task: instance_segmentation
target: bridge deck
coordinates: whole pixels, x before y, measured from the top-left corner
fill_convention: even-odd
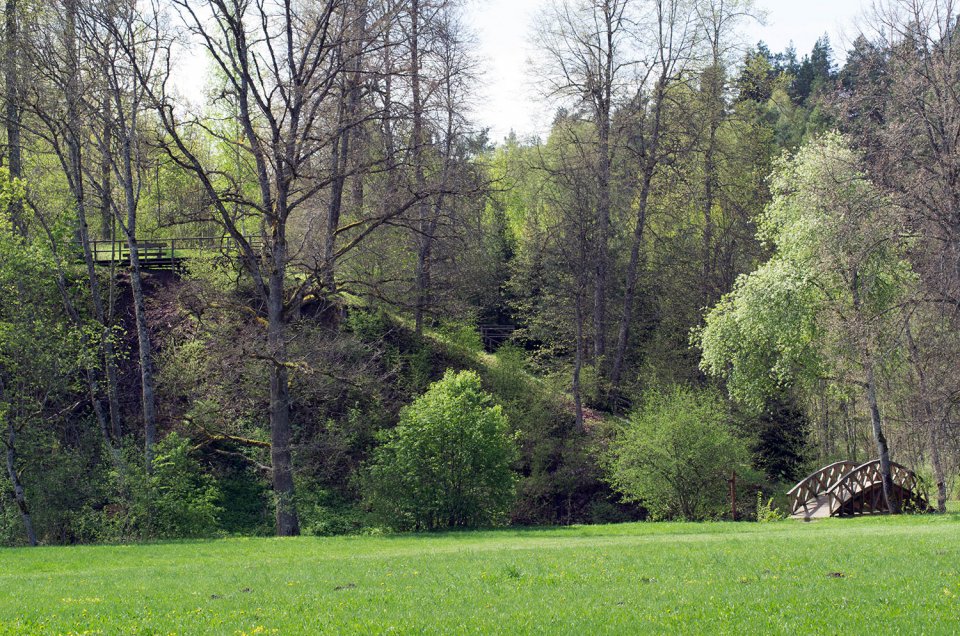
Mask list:
[[[812,519],[825,518],[830,516],[830,499],[828,495],[824,494],[819,496],[814,501],[810,502],[797,513],[791,514],[791,518],[800,519],[807,521]]]

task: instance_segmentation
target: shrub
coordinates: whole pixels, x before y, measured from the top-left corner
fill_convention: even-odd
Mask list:
[[[272,500],[273,495],[268,482],[253,467],[238,463],[222,466],[218,472],[216,484],[222,495],[222,509],[218,515],[220,529],[228,534],[268,536],[274,532],[274,524]]]
[[[757,503],[756,520],[761,523],[767,523],[781,520],[785,518],[782,512],[774,505],[772,497],[764,501],[762,490],[757,490]]]
[[[189,440],[173,432],[155,446],[151,473],[144,471],[140,449],[128,448],[124,459],[111,475],[111,484],[115,495],[102,512],[103,518],[102,539],[113,540],[185,538],[212,536],[219,528],[221,494],[213,477],[203,471],[200,465],[190,454]]]
[[[359,308],[351,308],[347,315],[345,328],[357,337],[361,342],[372,343],[384,339],[391,329],[391,323],[386,313],[381,310],[367,310]]]
[[[726,425],[728,414],[719,396],[711,391],[695,391],[681,386],[665,392],[652,391],[647,394],[640,407],[617,433],[607,455],[608,478],[612,486],[623,494],[625,500],[642,503],[654,517],[695,520],[720,515],[725,508],[728,489],[727,479],[733,469],[743,476],[750,473],[748,466],[749,452],[747,444],[733,435]]]
[[[439,327],[438,333],[443,340],[451,347],[457,350],[461,353],[471,354],[483,351],[483,342],[477,327],[469,324],[455,323],[445,323]]]
[[[297,506],[302,533],[319,536],[350,535],[362,533],[370,527],[369,513],[363,510],[356,499],[344,493],[325,487],[323,483],[311,477],[299,475],[296,482]]]
[[[448,370],[442,379],[431,385],[427,392],[401,411],[399,425],[382,436],[383,444],[375,450],[365,477],[364,490],[368,504],[383,522],[397,530],[417,530],[490,525],[503,521],[513,499],[515,478],[511,465],[517,454],[513,437],[509,434],[507,421],[500,407],[493,405],[491,396],[482,390],[479,376],[470,370],[457,373]]]

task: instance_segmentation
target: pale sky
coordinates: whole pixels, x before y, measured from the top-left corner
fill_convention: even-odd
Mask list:
[[[475,35],[481,73],[473,98],[473,119],[478,127],[489,127],[491,141],[500,141],[512,130],[521,136],[544,134],[548,129],[555,108],[537,95],[529,73],[527,61],[531,54],[529,47],[535,20],[545,5],[555,0],[468,0],[463,22]],[[781,51],[792,41],[800,58],[809,52],[818,38],[825,33],[830,37],[836,58],[842,61],[845,50],[856,32],[855,22],[871,0],[756,0],[758,8],[766,12],[766,24],[752,22],[744,26],[743,45],[748,48],[763,39],[774,52]],[[206,62],[201,55],[186,53],[173,80],[181,92],[193,102],[202,100]]]
[[[479,126],[491,128],[491,140],[499,141],[512,130],[522,136],[546,132],[553,114],[553,107],[542,101],[532,88],[526,61],[530,56],[528,45],[535,20],[542,8],[553,0],[469,0],[464,21],[477,35],[478,53],[484,73],[483,86],[478,87],[475,102],[474,119]],[[818,38],[825,33],[829,36],[836,56],[843,60],[843,53],[855,32],[855,20],[869,4],[869,0],[757,0],[758,7],[767,13],[766,25],[755,23],[745,25],[743,41],[746,46],[753,46],[761,39],[775,52],[783,50],[792,40],[800,57],[809,52]]]

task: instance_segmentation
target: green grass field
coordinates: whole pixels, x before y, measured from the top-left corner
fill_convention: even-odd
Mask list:
[[[942,516],[829,520],[805,524],[793,521],[764,524],[640,524],[386,537],[265,539],[257,538],[143,545],[0,550],[0,634],[134,634],[519,633],[613,634],[636,633],[960,633],[960,514]]]

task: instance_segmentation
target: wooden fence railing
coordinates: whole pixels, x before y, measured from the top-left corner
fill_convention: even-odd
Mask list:
[[[884,497],[879,458],[856,467],[845,475],[827,491],[831,515],[853,515],[887,511],[888,507]],[[929,507],[919,490],[919,481],[914,472],[899,464],[891,461],[891,475],[893,483],[893,495],[901,505],[914,505],[918,507]]]
[[[809,475],[787,492],[790,504],[790,514],[797,514],[801,510],[816,502],[817,498],[824,494],[850,471],[856,468],[857,464],[851,461],[843,460],[829,465]]]
[[[491,352],[508,340],[516,329],[514,325],[500,324],[479,324],[478,328],[484,348]]]
[[[231,237],[224,236],[220,237],[185,237],[158,239],[142,239],[137,242],[137,251],[142,267],[151,268],[163,267],[176,268],[185,260],[210,252],[226,254],[238,251],[237,242]],[[92,240],[89,242],[94,262],[101,264],[123,264],[128,262],[130,251],[126,241]],[[247,239],[256,250],[261,246],[260,239]]]

